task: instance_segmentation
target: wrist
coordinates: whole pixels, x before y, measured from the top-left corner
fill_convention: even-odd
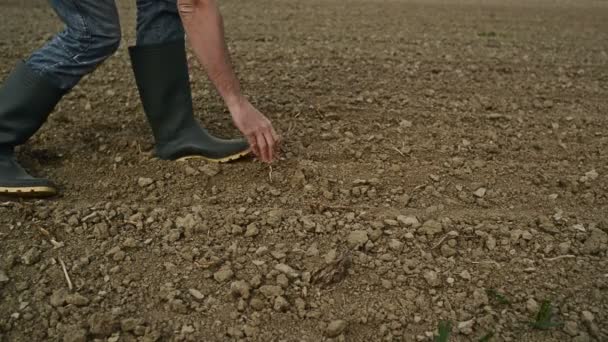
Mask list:
[[[240,110],[248,101],[243,95],[238,94],[236,95],[225,96],[224,101],[230,112],[233,113],[239,112]]]

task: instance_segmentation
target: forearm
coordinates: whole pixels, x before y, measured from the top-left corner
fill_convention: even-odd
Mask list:
[[[178,0],[178,5],[183,24],[190,43],[195,53],[205,69],[210,79],[226,103],[228,107],[234,107],[239,105],[243,100],[238,79],[235,74],[231,63],[227,46],[225,40],[223,22],[219,8],[215,1],[211,0]]]

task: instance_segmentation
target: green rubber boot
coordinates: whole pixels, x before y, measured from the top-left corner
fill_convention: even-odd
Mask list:
[[[184,40],[171,43],[145,46],[135,46],[129,48],[132,65],[143,106],[155,139],[155,150],[157,157],[167,160],[180,160],[198,158],[214,162],[229,162],[245,156],[250,152],[248,144],[244,139],[225,140],[214,137],[198,124],[194,116],[188,68]]]
[[[57,187],[50,180],[32,177],[17,162],[14,155],[14,147],[24,143],[40,128],[61,98],[65,92],[51,85],[48,80],[32,71],[22,61],[11,73],[0,89],[0,195],[11,195],[23,197],[42,197],[56,195]]]

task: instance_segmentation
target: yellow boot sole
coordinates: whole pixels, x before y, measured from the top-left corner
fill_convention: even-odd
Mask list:
[[[0,186],[0,195],[12,196],[17,197],[48,197],[53,196],[57,194],[57,189],[47,186],[20,187],[4,187]]]
[[[177,161],[181,162],[191,160],[204,160],[209,162],[218,163],[226,163],[238,160],[250,154],[252,152],[249,150],[247,150],[242,152],[223,158],[219,159],[215,159],[202,156],[198,155],[187,156],[177,159]]]

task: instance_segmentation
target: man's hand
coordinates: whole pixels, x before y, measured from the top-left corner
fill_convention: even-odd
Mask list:
[[[259,111],[247,100],[242,100],[237,105],[229,106],[233,120],[236,126],[244,135],[247,139],[254,154],[263,162],[270,163],[275,160],[280,139],[273,127],[269,119]]]
[[[229,57],[228,49],[225,42],[223,20],[215,0],[178,0],[178,8],[188,37],[198,59],[205,68],[209,77],[226,103],[232,115],[233,120],[236,126],[247,138],[253,153],[264,162],[271,163],[276,157],[276,150],[278,146],[279,138],[268,119],[261,113],[241,94],[240,85],[233,70]]]

